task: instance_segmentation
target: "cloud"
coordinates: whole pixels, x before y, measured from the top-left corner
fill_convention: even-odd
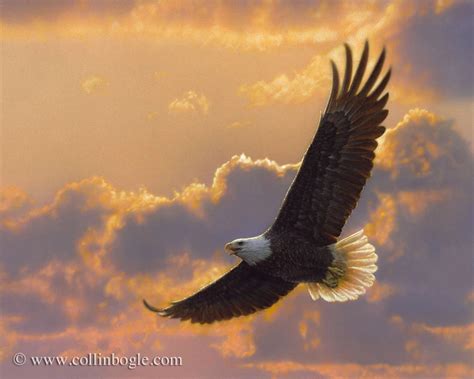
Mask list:
[[[160,114],[156,111],[152,111],[147,114],[147,120],[151,121],[156,120],[159,115]]]
[[[74,0],[66,1],[43,1],[34,3],[34,12],[31,6],[31,2],[27,1],[19,1],[7,0],[2,2],[2,19],[8,22],[22,22],[34,20],[35,15],[49,19],[54,19],[74,4]]]
[[[345,364],[303,364],[299,362],[291,361],[269,361],[256,364],[248,364],[247,367],[255,367],[263,371],[279,377],[299,377],[299,375],[316,375],[326,378],[357,377],[386,377],[390,378],[394,377],[413,378],[427,377],[434,378],[467,378],[473,375],[474,371],[471,367],[465,364],[433,365],[412,365],[408,364],[404,365],[377,364],[371,365]],[[290,374],[295,374],[295,376],[290,376]]]
[[[235,237],[255,235],[271,223],[299,165],[283,165],[269,159],[256,160],[244,155],[234,156],[217,169],[209,183],[195,181],[168,196],[158,196],[143,188],[128,192],[112,184],[117,178],[90,178],[66,184],[50,202],[38,204],[33,195],[18,187],[5,188],[0,194],[0,307],[3,313],[0,322],[2,372],[7,377],[19,374],[9,361],[14,350],[40,354],[102,352],[184,355],[186,366],[178,371],[159,371],[164,377],[216,376],[291,377],[385,376],[390,377],[473,377],[472,352],[472,215],[472,154],[453,123],[427,111],[415,108],[387,133],[379,149],[374,174],[343,234],[347,235],[363,226],[381,257],[376,285],[358,302],[343,304],[313,303],[302,286],[270,310],[248,318],[205,327],[156,318],[142,307],[142,297],[157,305],[185,296],[226,271],[235,261],[223,254],[222,245]],[[273,105],[285,113],[302,107],[289,107],[315,98],[324,102],[330,84],[328,58],[344,63],[340,44],[347,40],[357,52],[365,38],[370,38],[372,58],[385,43],[394,72],[390,98],[401,106],[472,97],[472,49],[466,36],[472,35],[472,4],[465,1],[440,0],[433,2],[395,1],[391,2],[277,1],[249,2],[60,1],[50,2],[3,1],[0,15],[2,38],[10,48],[33,46],[38,40],[48,56],[59,45],[82,49],[84,41],[123,43],[135,50],[144,43],[161,44],[159,52],[174,46],[201,47],[227,61],[236,53],[255,65],[271,63],[263,72],[250,64],[225,87],[254,107]],[[234,136],[252,130],[233,116],[219,117],[218,109],[242,105],[242,99],[222,99],[202,83],[187,83],[181,90],[199,87],[200,91],[187,91],[168,104],[171,115],[209,116],[209,96],[218,124]],[[148,87],[131,78],[143,96],[157,88],[161,94],[170,83],[165,62],[155,63],[155,50],[146,48],[150,55],[139,65],[150,82]],[[107,88],[107,79],[80,71],[71,82],[90,96]],[[165,110],[168,103],[153,96],[152,103],[131,104],[133,116],[157,120],[157,100]],[[243,117],[256,126],[265,124],[267,109],[258,108]],[[78,371],[78,376],[129,376],[129,372],[101,371]],[[22,371],[23,376],[70,376],[70,371],[59,374],[46,369],[42,373]],[[143,377],[156,377],[156,370],[131,373]],[[114,50],[111,59],[120,63],[121,52]],[[127,123],[115,107],[105,107]],[[94,70],[104,66],[97,55]],[[151,134],[132,133],[147,140]],[[158,128],[147,128],[160,137]],[[73,105],[77,103],[67,97],[63,100]]]
[[[455,344],[459,346],[465,350],[474,350],[474,324],[463,325],[447,326],[441,326],[435,327],[423,324],[416,324],[414,327],[416,331],[423,333],[427,333],[440,338],[448,342]]]
[[[243,155],[233,157],[216,170],[211,184],[193,183],[169,197],[155,196],[146,190],[120,191],[102,178],[92,178],[66,185],[50,204],[42,206],[28,205],[26,211],[7,213],[8,223],[1,222],[2,258],[1,276],[2,336],[10,348],[4,354],[7,363],[13,350],[50,355],[56,353],[80,354],[89,351],[132,353],[168,352],[177,349],[187,359],[192,360],[198,347],[200,359],[184,373],[209,373],[204,357],[235,373],[259,376],[264,373],[292,377],[315,375],[328,376],[409,376],[469,377],[473,370],[471,360],[472,340],[461,332],[472,328],[471,304],[465,301],[472,296],[471,233],[472,184],[465,172],[472,172],[472,155],[451,124],[426,111],[417,109],[410,112],[385,138],[378,151],[377,165],[356,210],[344,230],[344,236],[368,223],[367,233],[376,246],[380,259],[376,286],[357,302],[334,304],[312,301],[302,286],[273,308],[251,317],[205,327],[157,318],[140,305],[143,297],[159,305],[186,295],[222,274],[234,261],[222,253],[223,244],[234,237],[249,236],[264,230],[275,216],[284,194],[295,174],[298,164],[281,165],[269,159],[253,160]],[[6,197],[5,209],[19,209],[29,196],[13,190]]]
[[[427,12],[421,17],[415,17],[405,24],[398,36],[399,40],[397,50],[398,60],[405,63],[399,66],[406,80],[407,88],[412,88],[412,81],[416,80],[426,88],[430,88],[434,93],[443,98],[451,99],[455,97],[472,98],[473,94],[474,81],[471,67],[474,61],[474,52],[472,48],[472,41],[464,36],[474,34],[474,28],[471,16],[474,12],[474,4],[470,1],[460,1],[458,2],[437,2],[436,12]],[[430,44],[425,43],[429,38]],[[439,13],[442,8],[443,14]]]
[[[222,251],[223,244],[241,235],[249,235],[257,230],[263,231],[268,225],[269,221],[275,216],[279,205],[295,173],[296,165],[280,165],[267,159],[255,161],[245,156],[235,156],[216,170],[211,186],[200,184],[192,184],[176,195],[173,201],[161,207],[159,212],[148,212],[138,221],[132,214],[119,235],[114,241],[112,252],[114,260],[119,267],[130,272],[148,273],[151,268],[165,264],[167,257],[184,252],[189,252],[193,257],[210,259],[216,251]],[[129,251],[135,251],[134,258],[130,256]],[[247,207],[241,207],[244,202]]]
[[[171,198],[156,197],[144,190],[133,192],[118,191],[101,178],[93,178],[70,184],[60,191],[52,204],[30,210],[26,215],[18,216],[2,229],[2,259],[3,265],[1,300],[6,331],[4,337],[9,339],[11,348],[28,345],[30,350],[39,353],[57,353],[80,354],[88,351],[109,350],[124,353],[146,348],[142,343],[129,344],[129,340],[146,341],[147,346],[159,346],[166,336],[182,335],[185,340],[203,332],[199,327],[159,326],[158,333],[154,338],[145,338],[153,327],[155,316],[145,311],[141,303],[142,296],[163,303],[171,297],[181,297],[194,290],[206,281],[215,279],[223,273],[228,263],[215,259],[212,266],[194,254],[180,253],[163,255],[164,264],[160,270],[148,263],[147,270],[136,271],[131,264],[130,250],[124,250],[127,259],[122,266],[116,255],[124,247],[121,242],[128,232],[127,225],[145,225],[151,222],[155,213],[160,219],[180,209],[203,223],[201,211],[195,205],[203,202],[200,208],[211,207],[227,195],[229,183],[236,171],[242,170],[241,175],[260,167],[263,172],[274,169],[277,177],[288,169],[268,160],[254,161],[244,156],[236,156],[217,170],[212,186],[191,185]],[[210,350],[218,350],[225,357],[248,357],[254,353],[252,318],[229,323],[215,330],[207,329],[211,336],[205,344]],[[12,350],[5,352],[7,358]],[[144,249],[141,254],[150,254]]]
[[[248,121],[235,121],[233,122],[226,127],[233,129],[244,128],[249,126],[252,124]]]
[[[341,23],[331,21],[333,30],[339,30],[339,42],[348,41],[353,47],[361,46],[364,40],[369,40],[373,46],[387,45],[391,64],[397,69],[391,85],[391,98],[403,104],[412,106],[450,96],[472,96],[473,78],[471,67],[474,59],[470,41],[462,36],[473,34],[473,26],[469,16],[472,12],[473,4],[467,1],[426,3],[397,1],[385,7],[365,4],[364,11],[358,12],[350,7],[337,10]],[[295,104],[301,103],[317,95],[326,97],[329,86],[329,58],[335,59],[339,67],[344,67],[341,49],[335,51],[333,42],[332,46],[322,46],[306,67],[296,70],[292,74],[281,73],[270,79],[242,85],[239,89],[239,94],[247,98],[252,106],[261,106],[274,103]],[[438,47],[423,42],[427,40],[432,40]],[[449,57],[453,57],[452,64],[446,69]],[[457,41],[450,44],[445,41]],[[469,52],[466,59],[465,52]],[[458,27],[452,28],[455,23]]]
[[[1,19],[9,23],[27,23],[41,20],[49,22],[53,22],[62,17],[66,17],[76,13],[81,13],[84,15],[90,15],[103,16],[109,14],[116,15],[131,10],[136,2],[135,0],[117,0],[113,1],[101,0],[90,1],[90,0],[83,1],[71,0],[44,0],[36,2],[32,2],[27,0],[3,0],[1,8]]]
[[[380,281],[378,281],[368,290],[367,297],[367,301],[370,303],[382,301],[387,299],[392,296],[397,292],[396,288],[392,285],[384,283]]]
[[[83,80],[82,84],[81,85],[82,90],[87,94],[91,94],[99,91],[104,89],[108,84],[106,80],[104,78],[97,76],[90,76]]]
[[[468,337],[453,344],[458,334],[471,320],[471,308],[465,301],[472,291],[468,279],[473,276],[470,254],[472,216],[470,209],[472,198],[472,183],[465,173],[472,170],[472,155],[451,124],[426,111],[413,109],[386,137],[379,149],[374,174],[364,191],[358,206],[345,228],[345,236],[368,222],[366,230],[370,240],[376,245],[379,257],[379,269],[376,284],[361,301],[330,307],[319,303],[311,304],[304,293],[278,315],[270,325],[257,328],[255,362],[267,362],[266,371],[273,365],[276,371],[281,360],[292,360],[291,365],[301,375],[318,371],[328,362],[333,362],[331,375],[339,374],[347,362],[357,363],[353,370],[366,369],[373,375],[423,376],[432,365],[441,363],[438,376],[446,375],[444,370],[453,370],[452,377],[466,377],[472,370],[469,354],[464,347],[470,344]],[[317,355],[310,354],[305,342],[296,338],[297,330],[289,330],[288,319],[301,319],[301,311],[312,307],[319,312],[320,327],[303,329],[305,334],[312,330],[315,339],[320,342],[316,345]],[[277,341],[284,341],[292,347],[291,352],[279,346]],[[416,328],[418,324],[429,325],[431,333]],[[409,362],[421,371],[405,372]],[[376,367],[381,361],[389,364],[378,373]],[[439,274],[450,276],[449,285],[440,278]],[[449,329],[451,339],[439,337]],[[448,366],[454,362],[458,362],[463,369]],[[457,262],[454,270],[449,272],[453,262]],[[382,341],[391,340],[390,346]]]
[[[460,3],[462,1],[456,0],[437,0],[435,6],[435,12],[438,14],[442,13],[447,10],[451,7],[455,5],[456,3]]]
[[[210,106],[210,102],[204,94],[199,94],[192,90],[191,90],[183,94],[182,98],[176,98],[170,103],[168,107],[169,113],[173,114],[188,113],[199,113],[203,115],[207,115],[209,111]]]
[[[456,2],[449,5],[449,1],[425,3],[421,2],[397,1],[389,5],[368,0],[359,2],[303,1],[294,4],[278,1],[259,1],[255,2],[187,1],[159,2],[151,1],[78,1],[68,0],[55,2],[47,1],[32,4],[26,1],[3,1],[1,18],[5,35],[9,37],[27,36],[32,39],[59,35],[70,37],[98,36],[147,36],[159,40],[184,40],[242,50],[265,50],[286,46],[322,46],[367,35],[376,35],[381,32],[388,37],[401,21],[416,15],[431,13],[440,16],[456,7]]]
[[[312,350],[316,350],[320,347],[321,341],[318,337],[318,333],[317,329],[320,325],[321,316],[319,311],[305,311],[299,323],[299,332],[304,342],[304,351]]]
[[[324,85],[325,88],[329,81],[329,70],[322,69],[324,60],[321,56],[316,56],[309,65],[300,71],[296,71],[291,78],[285,74],[279,75],[269,82],[261,80],[255,83],[242,85],[239,89],[239,94],[247,98],[252,106],[262,106],[269,103],[278,102],[285,104],[295,104],[303,102],[312,97],[315,92]]]
[[[4,223],[8,223],[10,219],[18,217],[28,211],[33,205],[33,201],[26,192],[19,188],[14,186],[4,187],[5,188],[0,189],[0,215]]]

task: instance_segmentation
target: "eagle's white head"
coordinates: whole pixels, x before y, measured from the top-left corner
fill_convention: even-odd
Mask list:
[[[250,238],[240,238],[226,244],[225,248],[231,255],[235,255],[239,257],[250,265],[254,265],[263,260],[272,254],[270,245],[270,241],[262,235]]]

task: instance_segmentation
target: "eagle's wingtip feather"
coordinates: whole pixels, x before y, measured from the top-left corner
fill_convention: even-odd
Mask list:
[[[142,299],[143,303],[146,308],[151,311],[165,317],[169,315],[168,314],[166,311],[167,310],[157,308],[148,303],[145,299]]]

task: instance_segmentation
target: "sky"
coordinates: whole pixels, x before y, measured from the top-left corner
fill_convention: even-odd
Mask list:
[[[2,0],[0,11],[1,41],[0,260],[0,374],[6,378],[108,377],[113,378],[152,377],[349,378],[466,378],[474,376],[473,199],[473,2],[460,0],[406,1],[180,1]],[[376,284],[359,301],[344,303],[313,302],[302,285],[270,309],[251,316],[202,327],[160,318],[143,308],[142,298],[158,306],[190,294],[238,262],[223,251],[223,245],[234,238],[257,235],[270,226],[315,131],[330,90],[330,58],[343,67],[343,42],[349,43],[358,58],[366,38],[370,43],[370,66],[385,45],[392,72],[386,134],[381,139],[372,176],[341,235],[346,236],[364,227],[379,256]],[[82,356],[88,353],[182,357],[182,367],[51,367],[13,366],[11,357],[18,351],[30,356]]]

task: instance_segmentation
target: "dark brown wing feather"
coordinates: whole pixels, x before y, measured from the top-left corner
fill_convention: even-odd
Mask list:
[[[352,79],[352,55],[350,47],[345,44],[346,58],[346,68],[342,86],[339,86],[339,75],[336,65],[331,61],[333,76],[333,85],[326,110],[322,117],[315,137],[306,153],[299,171],[288,192],[278,215],[270,231],[280,233],[290,231],[299,233],[306,237],[314,240],[317,245],[327,245],[335,242],[352,210],[354,209],[373,166],[374,151],[377,146],[376,139],[384,133],[385,129],[381,124],[389,112],[384,108],[388,100],[388,93],[381,97],[390,78],[390,69],[374,90],[373,88],[379,77],[385,58],[385,49],[383,50],[366,82],[361,86],[368,59],[369,47],[367,41],[357,69]]]
[[[156,312],[162,316],[184,320],[189,320],[193,323],[210,323],[250,314],[269,307],[291,291],[297,285],[265,274],[251,267],[246,262],[242,262],[220,278],[187,298],[173,303],[168,307],[164,309],[155,308],[144,301],[145,306],[150,310]]]

